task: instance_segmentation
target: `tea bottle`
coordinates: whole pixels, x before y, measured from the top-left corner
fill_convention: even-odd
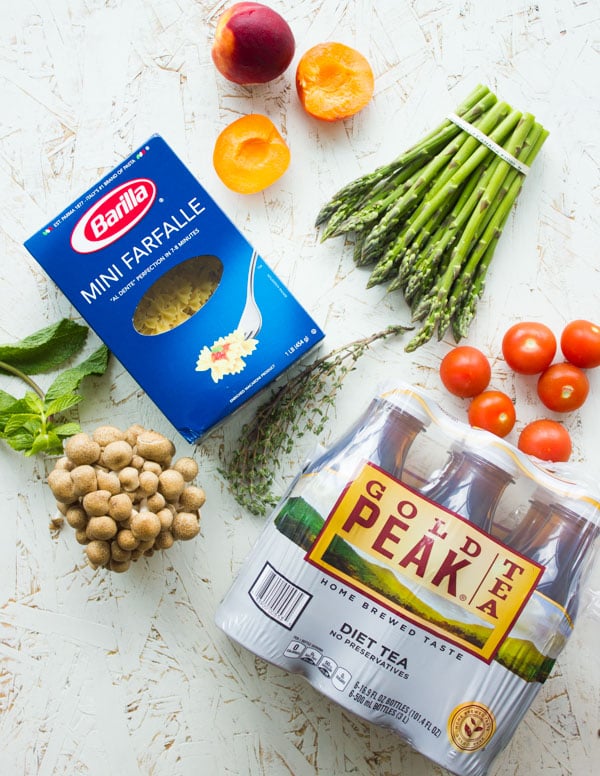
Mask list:
[[[355,423],[329,448],[308,465],[305,471],[315,471],[328,467],[351,476],[357,466],[361,466],[367,460],[371,461],[395,476],[400,476],[407,453],[419,432],[426,427],[430,419],[417,400],[410,396],[401,396],[399,404],[380,396],[371,401],[366,409]]]
[[[600,526],[591,519],[592,504],[573,499],[561,500],[557,493],[540,489],[531,500],[529,509],[515,529],[505,538],[505,543],[513,549],[535,561],[545,568],[536,590],[565,609],[571,620],[575,619],[577,612],[581,577],[585,567],[586,558],[600,532]]]
[[[341,491],[352,481],[367,463],[375,464],[399,479],[409,450],[417,436],[431,420],[418,401],[410,396],[400,395],[398,404],[381,396],[373,399],[356,422],[334,444],[307,463],[290,488],[289,502],[299,495],[311,503],[319,503],[324,514],[335,504]],[[297,544],[308,551],[316,540],[318,520],[309,525],[304,521],[295,521],[293,527],[285,525],[285,533]],[[286,517],[277,518],[276,523],[281,531]]]
[[[427,416],[417,405],[406,408],[390,405],[379,438],[377,449],[377,459],[380,466],[396,479],[402,479],[407,455],[418,434],[423,430],[428,422]]]
[[[510,464],[510,460],[494,447],[483,445],[475,450],[460,445],[451,448],[449,459],[435,478],[421,488],[422,495],[473,523],[482,530],[491,533],[494,516],[499,501],[506,487],[513,482],[513,468]]]

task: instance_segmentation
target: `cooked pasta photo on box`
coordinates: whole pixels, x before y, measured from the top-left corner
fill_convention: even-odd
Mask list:
[[[93,329],[186,440],[196,442],[322,340],[325,334],[162,138],[155,134],[127,159],[24,243],[26,247]]]

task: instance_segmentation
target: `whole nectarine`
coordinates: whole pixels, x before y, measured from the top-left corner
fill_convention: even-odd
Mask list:
[[[222,14],[218,21],[211,53],[215,65],[221,74],[230,81],[240,84],[252,84],[265,83],[279,77],[290,64],[295,52],[295,40],[290,27],[280,14],[267,6],[257,2],[240,2],[233,5]]]

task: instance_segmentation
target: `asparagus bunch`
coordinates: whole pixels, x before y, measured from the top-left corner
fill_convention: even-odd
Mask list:
[[[526,177],[508,161],[447,118],[436,129],[394,160],[344,186],[319,212],[316,225],[322,227],[322,240],[348,233],[355,234],[354,261],[359,265],[373,265],[367,287],[386,282],[390,291],[400,289],[410,307],[413,321],[422,321],[421,327],[406,346],[406,351],[413,351],[436,333],[440,340],[450,328],[457,342],[466,335],[484,287],[486,274],[503,228]],[[521,113],[496,97],[485,85],[478,85],[456,110],[456,114],[482,132],[509,154],[529,167],[549,134],[530,113]]]

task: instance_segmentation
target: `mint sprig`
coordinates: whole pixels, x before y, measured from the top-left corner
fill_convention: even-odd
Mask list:
[[[106,346],[102,345],[83,362],[60,372],[45,393],[29,375],[57,369],[82,349],[87,337],[88,328],[68,319],[63,319],[56,324],[46,327],[18,342],[8,345],[0,345],[0,371],[18,377],[31,388],[22,398],[18,398],[0,389],[0,436],[11,448],[28,456],[40,453],[62,454],[64,440],[80,431],[80,425],[61,416],[82,401],[83,397],[76,392],[85,376],[102,375],[107,368],[109,352]]]
[[[60,321],[38,331],[15,343],[0,346],[0,362],[5,362],[0,367],[0,371],[6,371],[6,365],[17,368],[27,375],[44,373],[58,368],[70,358],[80,351],[86,340],[88,333],[87,327],[69,319],[61,319]]]

